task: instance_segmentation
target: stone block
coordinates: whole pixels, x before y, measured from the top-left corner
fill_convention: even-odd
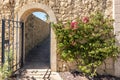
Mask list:
[[[98,74],[103,75],[105,74],[104,69],[98,68],[97,71]]]
[[[120,0],[114,0],[114,4],[116,5],[120,5]]]
[[[120,5],[115,5],[115,11],[114,9],[115,13],[114,11],[115,14],[120,14]]]
[[[115,34],[120,35],[120,23],[116,22],[114,24],[114,28]]]
[[[120,14],[116,16],[115,17],[115,21],[116,23],[120,23]]]
[[[116,76],[120,77],[120,56],[115,62],[115,66],[114,64],[115,68],[115,76]]]
[[[112,58],[108,58],[105,60],[106,64],[112,64],[113,63],[113,59]]]
[[[71,0],[68,0],[68,3],[71,3]]]
[[[114,65],[112,64],[106,64],[106,68],[112,70],[114,69]]]
[[[65,6],[65,2],[61,2],[60,5],[61,6]]]
[[[103,75],[101,74],[105,74],[104,69],[105,71],[105,64],[103,62],[97,69],[97,73]]]
[[[100,1],[92,0],[81,0],[83,1],[79,0],[29,0],[28,1],[26,0],[16,0],[15,13],[22,14],[17,16],[19,16],[19,19],[24,19],[22,20],[26,19],[22,17],[25,17],[29,15],[28,13],[32,13],[34,11],[42,11],[47,13],[48,10],[48,15],[49,13],[49,9],[52,8],[53,12],[54,12],[56,17],[58,21],[62,19],[65,24],[68,19],[74,19],[78,17],[80,17],[91,14],[88,12],[94,12],[96,10],[101,9],[99,10],[104,10],[103,5],[103,4],[105,0],[98,0]],[[47,29],[44,33],[43,31],[44,31],[43,27],[40,31],[39,28],[39,26],[36,26],[36,28],[33,28],[25,31],[30,32],[31,32],[29,35],[26,36],[30,39],[25,42],[27,48],[25,49],[30,49],[34,46],[39,42],[39,38],[44,38],[44,36],[42,36],[47,34],[43,34],[47,32]],[[110,4],[114,1],[115,1],[115,11],[114,9],[115,13],[115,19],[116,24],[115,31],[119,31],[120,19],[120,0],[110,0],[106,0],[106,6],[105,4],[106,8],[105,9],[106,13],[104,14],[110,14],[112,17],[112,4]],[[56,49],[56,45],[54,44],[56,44],[54,31],[51,31],[51,35],[52,43],[53,48],[51,49],[56,56],[56,51],[52,49]],[[7,15],[10,14],[10,13],[7,8],[5,11],[5,9],[1,9],[0,11],[3,15],[2,14],[2,18],[5,14],[7,18],[8,17]],[[35,4],[39,2],[40,4],[47,5],[47,7],[51,7],[50,8],[45,11],[46,10],[42,10],[42,9],[46,9],[46,7],[42,6],[41,7],[37,7]],[[107,64],[111,66],[106,67],[112,69],[112,65],[110,65],[111,61],[107,61],[109,62]],[[51,22],[55,20],[54,18],[53,20],[53,16],[52,14],[52,18],[49,14],[51,20],[52,20]],[[6,1],[4,3],[2,2],[0,3],[6,4],[7,2],[8,4],[8,0],[4,0]],[[43,32],[42,35],[36,34],[38,33],[40,32],[38,31]],[[27,13],[23,11],[27,11],[26,8],[29,9]],[[118,36],[118,40],[120,41],[120,36]],[[53,68],[52,68],[53,70],[56,66],[56,64],[55,64]],[[100,68],[104,69],[104,65]],[[34,35],[32,33],[33,33],[37,36],[32,36]],[[35,39],[35,40],[33,43],[32,40]],[[32,4],[28,6],[27,5],[27,4]],[[33,7],[31,10],[31,6]],[[36,30],[34,31],[33,32],[32,31],[32,30]],[[35,2],[33,3],[32,1],[33,1]],[[60,14],[59,15],[59,16],[56,15]],[[31,23],[30,27],[32,25]],[[56,58],[55,55],[54,58]],[[120,66],[117,64],[116,64],[116,65]],[[1,4],[0,7],[2,6]],[[26,6],[25,8],[23,7]],[[20,11],[21,9],[21,13]],[[37,23],[36,25],[38,25]],[[41,25],[40,23],[39,25]],[[119,63],[118,61],[117,63]],[[118,68],[117,66],[116,68]],[[30,44],[27,44],[28,43]]]

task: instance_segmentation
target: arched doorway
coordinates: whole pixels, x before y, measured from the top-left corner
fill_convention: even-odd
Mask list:
[[[25,23],[24,22],[25,26],[24,30],[25,34],[25,45],[24,43],[25,47],[25,63],[24,68],[29,69],[49,69],[50,67],[50,26],[48,22],[47,14],[46,14],[42,12],[33,12],[33,13],[29,15]],[[41,18],[44,17],[44,20]],[[43,14],[45,15],[42,15]]]
[[[49,24],[52,22],[56,23],[56,18],[54,12],[53,13],[52,9],[45,5],[38,3],[31,3],[29,4],[28,4],[22,7],[18,12],[18,20],[21,21],[25,22],[28,16],[33,12],[39,11],[44,12],[47,14],[48,14],[49,18]],[[50,45],[50,49],[51,47],[50,52],[50,67],[52,71],[56,71],[57,70],[57,66],[56,53],[56,42],[55,35],[51,27],[50,31],[51,29],[50,34],[51,34],[50,39],[51,39],[50,42],[51,40]],[[23,61],[25,64],[25,47],[24,43],[25,45],[25,41],[24,39],[23,48],[24,46],[23,51]],[[25,25],[24,26],[25,28]]]

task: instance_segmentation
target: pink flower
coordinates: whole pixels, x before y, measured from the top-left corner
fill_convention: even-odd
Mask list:
[[[76,21],[72,21],[71,24],[71,28],[74,30],[78,28],[78,23]]]
[[[89,22],[89,18],[87,17],[83,17],[82,20],[83,23],[88,23]]]

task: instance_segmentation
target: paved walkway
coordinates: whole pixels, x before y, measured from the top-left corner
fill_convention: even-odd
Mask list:
[[[60,76],[57,72],[51,72],[50,67],[50,39],[49,37],[45,40],[39,45],[30,51],[29,55],[27,56],[25,65],[24,66],[20,71],[20,75],[18,76],[16,80],[62,80]]]
[[[33,69],[44,69],[48,68],[46,69],[50,68],[50,38],[49,37],[42,42],[40,43],[42,44],[40,44],[30,51],[30,52],[26,59],[25,68],[30,69],[30,68]]]

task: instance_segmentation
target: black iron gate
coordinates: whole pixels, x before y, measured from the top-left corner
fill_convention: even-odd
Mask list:
[[[22,67],[23,63],[23,40],[24,42],[23,38],[24,32],[23,34],[24,30],[23,32],[24,23],[19,21],[10,20],[4,19],[2,19],[2,55],[1,62],[2,60],[2,65],[6,64],[8,65],[8,69],[14,71],[15,71]]]

